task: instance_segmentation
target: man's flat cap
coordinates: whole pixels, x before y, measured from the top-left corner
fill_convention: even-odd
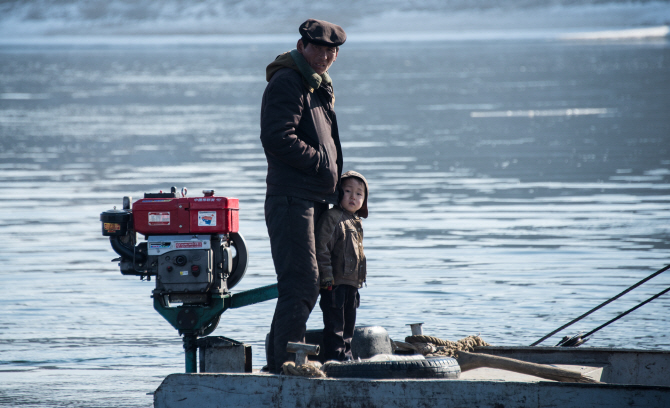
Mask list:
[[[309,42],[319,45],[334,47],[342,45],[346,40],[346,32],[339,26],[326,21],[311,19],[309,19],[299,26],[299,30],[301,37]]]

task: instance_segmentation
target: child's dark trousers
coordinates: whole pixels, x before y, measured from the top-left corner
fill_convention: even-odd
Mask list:
[[[357,287],[346,285],[332,286],[332,290],[320,289],[320,307],[323,313],[324,328],[323,333],[323,348],[322,353],[325,361],[332,360],[344,361],[352,358],[351,345],[355,326],[356,316],[356,310],[360,303],[360,299]]]

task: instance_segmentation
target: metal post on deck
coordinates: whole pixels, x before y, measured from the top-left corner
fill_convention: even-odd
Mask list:
[[[413,336],[418,336],[423,335],[423,333],[422,326],[423,322],[419,323],[417,323],[407,324],[410,326],[411,330]]]

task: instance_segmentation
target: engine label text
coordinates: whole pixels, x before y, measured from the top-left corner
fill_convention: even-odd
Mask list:
[[[170,225],[170,212],[148,212],[148,225],[155,226]]]
[[[175,248],[178,249],[186,249],[199,248],[203,248],[203,244],[202,241],[186,241],[184,242],[175,242]]]

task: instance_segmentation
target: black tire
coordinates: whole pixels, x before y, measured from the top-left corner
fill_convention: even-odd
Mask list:
[[[459,378],[461,370],[456,360],[449,357],[429,357],[424,360],[391,361],[369,362],[358,362],[338,364],[332,365],[328,364],[324,366],[324,371],[328,377],[337,378],[343,378],[347,377],[354,378],[389,379],[414,378],[432,378],[455,379]]]

